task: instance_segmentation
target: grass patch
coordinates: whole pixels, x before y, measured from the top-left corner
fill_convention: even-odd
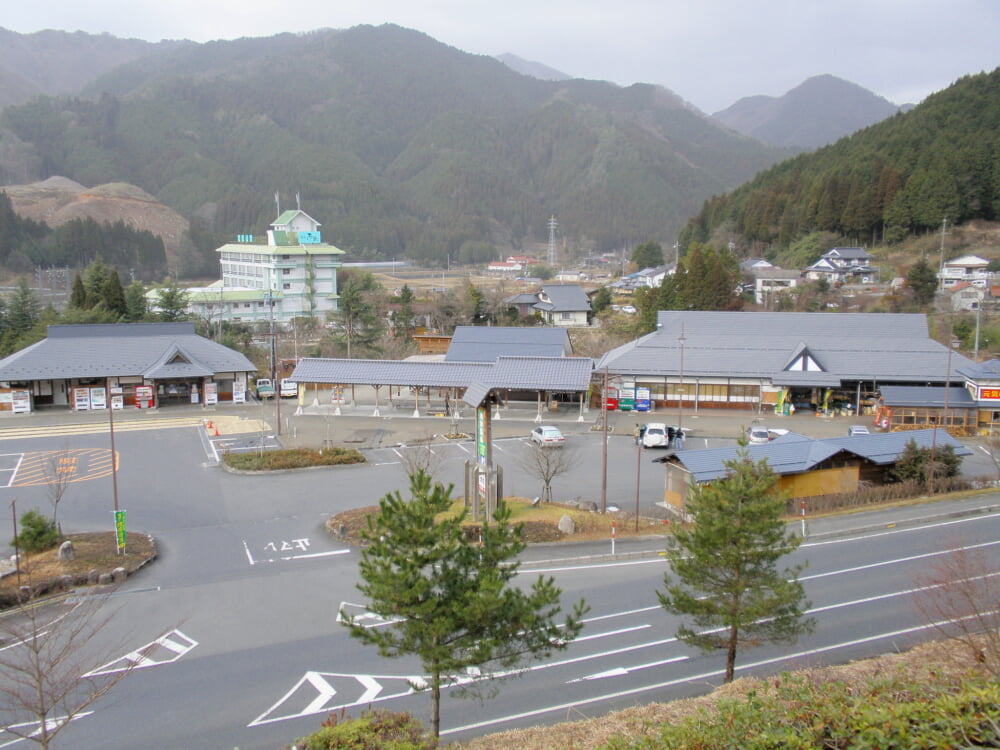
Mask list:
[[[127,534],[125,550],[121,556],[116,554],[115,532],[108,531],[64,535],[61,541],[69,540],[73,542],[76,559],[68,561],[58,561],[58,546],[40,553],[22,555],[20,570],[20,582],[16,573],[0,578],[0,607],[6,607],[15,601],[19,585],[32,586],[39,595],[56,590],[64,585],[60,578],[68,576],[70,585],[77,586],[86,584],[92,571],[109,574],[116,568],[123,567],[130,574],[156,556],[156,543],[147,535],[135,532]]]
[[[578,541],[610,540],[613,520],[615,524],[615,535],[617,539],[668,533],[669,525],[666,521],[640,518],[636,531],[635,516],[623,514],[601,514],[580,509],[575,506],[558,503],[541,503],[533,506],[530,499],[519,497],[506,497],[504,501],[511,507],[511,523],[523,525],[522,539],[530,543]],[[326,524],[328,531],[339,540],[354,544],[361,544],[361,532],[367,529],[367,517],[378,512],[378,506],[369,506],[343,512],[329,519]],[[562,516],[568,516],[573,520],[575,529],[574,534],[564,534],[557,529]],[[465,507],[463,499],[457,499],[443,516],[458,514]],[[476,525],[471,521],[471,508],[466,523],[470,528]]]
[[[302,448],[268,451],[262,452],[224,453],[222,459],[225,465],[230,468],[243,471],[269,471],[365,463],[365,457],[354,448],[332,447],[321,450]]]

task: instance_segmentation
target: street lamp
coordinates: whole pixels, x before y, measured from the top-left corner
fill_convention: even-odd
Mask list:
[[[683,445],[682,423],[683,417],[684,374],[684,347],[686,339],[684,331],[684,323],[682,320],[681,325],[681,331],[678,340],[680,344],[679,375],[678,398],[678,433],[681,437],[681,441]]]

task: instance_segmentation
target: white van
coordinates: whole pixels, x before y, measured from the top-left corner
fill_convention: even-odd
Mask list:
[[[280,382],[280,388],[279,393],[281,398],[292,398],[298,396],[298,384],[292,380],[286,379],[282,379]]]

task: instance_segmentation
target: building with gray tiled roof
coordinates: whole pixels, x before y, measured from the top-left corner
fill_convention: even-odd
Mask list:
[[[589,298],[583,288],[574,284],[545,284],[540,291],[532,295],[523,294],[514,295],[506,300],[507,304],[518,308],[521,313],[533,312],[539,314],[546,324],[563,327],[577,327],[589,325],[592,310]]]
[[[701,409],[715,407],[760,409],[788,403],[819,407],[824,401],[850,404],[856,412],[873,409],[879,386],[886,384],[911,385],[943,385],[949,380],[961,383],[960,369],[972,366],[972,361],[930,338],[926,315],[911,314],[660,311],[656,331],[610,351],[597,362],[596,371],[607,370],[615,379],[650,389],[650,396],[657,406],[677,406],[682,399],[684,408]]]
[[[48,337],[0,360],[0,381],[8,391],[29,392],[32,406],[69,406],[77,409],[104,408],[119,395],[123,406],[134,406],[147,392],[152,394],[152,407],[174,399],[194,402],[243,400],[250,375],[257,367],[243,354],[196,334],[190,322],[48,326]]]
[[[969,456],[973,453],[943,429],[926,429],[904,432],[875,434],[862,436],[813,439],[794,433],[788,433],[766,444],[752,444],[745,447],[748,458],[753,461],[766,460],[771,471],[779,477],[778,487],[790,500],[856,491],[861,480],[881,485],[892,480],[888,472],[912,441],[920,448],[949,446],[957,456]],[[656,460],[666,466],[665,501],[672,508],[683,509],[689,488],[693,485],[708,484],[725,476],[729,470],[725,463],[739,459],[741,448],[737,447],[678,451]]]
[[[445,358],[446,361],[483,362],[492,362],[502,355],[556,357],[572,356],[572,347],[567,330],[561,328],[531,327],[473,326],[458,326],[455,330]]]

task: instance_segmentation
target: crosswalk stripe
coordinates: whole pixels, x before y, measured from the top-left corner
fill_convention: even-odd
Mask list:
[[[0,430],[0,440],[19,439],[65,435],[100,434],[110,432],[108,423],[100,423],[46,425],[13,427]],[[178,417],[176,418],[116,421],[114,427],[116,433],[133,431],[176,428],[192,426],[201,426],[205,423],[201,417]]]

